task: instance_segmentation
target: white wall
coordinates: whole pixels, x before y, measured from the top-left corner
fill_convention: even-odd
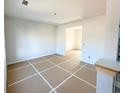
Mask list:
[[[57,33],[56,44],[57,42],[56,47],[56,53],[62,55],[66,54],[65,53],[65,30],[63,26],[57,26]]]
[[[94,64],[99,58],[103,58],[104,56],[104,43],[105,39],[106,25],[106,17],[105,15],[103,16],[99,16],[89,19],[83,21],[83,41],[82,60],[89,63]]]
[[[120,8],[119,10],[120,6],[119,3],[120,5],[120,0],[107,0],[107,10],[106,8],[107,16],[107,28],[106,33],[105,48],[105,53],[104,53],[106,58],[110,59],[114,61],[116,61],[117,57],[117,48],[119,33],[119,26],[120,12]]]
[[[3,11],[4,7],[4,4],[3,6],[4,1],[3,0],[0,4],[0,8],[1,6],[0,11],[1,11],[0,16],[0,21],[1,19],[0,26],[0,93],[6,93],[7,79],[6,81],[7,76],[6,78],[7,75],[6,74],[7,70],[6,65],[5,50],[5,46],[4,33],[4,19],[3,14],[4,16],[4,9]]]
[[[76,39],[75,35],[75,31],[73,29],[69,28],[68,27],[65,31],[65,51],[67,51],[75,49],[75,39]]]
[[[67,51],[75,49],[81,49],[82,43],[82,27],[68,27],[70,28],[66,28],[65,31],[65,51]]]
[[[66,48],[65,45],[66,47],[65,42],[66,42],[65,37],[65,32],[67,28],[76,27],[82,26],[82,20],[78,21],[76,21],[66,24],[58,25],[57,28],[57,42],[56,53],[62,55],[64,55],[66,50]]]
[[[6,48],[7,64],[10,64],[15,62],[18,61],[29,59],[33,58],[47,55],[52,54],[56,52],[56,27],[52,25],[41,23],[30,21],[20,19],[9,17],[5,17],[5,32]]]
[[[65,34],[65,29],[71,27],[82,26],[82,33],[83,37],[82,42],[83,40],[82,44],[83,42],[82,51],[82,55],[81,57],[82,61],[83,61],[93,64],[100,58],[104,57],[104,43],[105,39],[106,25],[106,17],[105,15],[99,16],[91,18],[84,20],[82,20],[65,24],[58,26],[57,37],[58,35],[57,41],[60,41],[56,44],[60,46],[58,47],[57,45],[57,50],[59,50],[61,46],[62,50],[56,53],[61,54],[65,55],[64,54],[65,48],[65,41],[64,37],[65,39],[64,32]],[[89,58],[90,55],[90,60]]]
[[[77,49],[81,50],[82,46],[82,37],[83,39],[82,35],[83,37],[82,29],[83,28],[75,30],[75,49]]]

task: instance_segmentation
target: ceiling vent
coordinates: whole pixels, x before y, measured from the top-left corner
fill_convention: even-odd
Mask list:
[[[28,4],[29,2],[25,0],[23,0],[22,4],[26,6],[28,6]]]

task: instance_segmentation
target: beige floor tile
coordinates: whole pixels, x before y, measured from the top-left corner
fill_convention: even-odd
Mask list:
[[[50,59],[56,57],[54,54],[52,55],[45,56],[46,59]]]
[[[64,71],[57,67],[53,68],[49,70],[42,73],[41,73],[48,81],[53,87],[56,87],[58,85],[69,76],[70,76],[70,74]]]
[[[92,70],[96,70],[95,65],[89,64],[86,65],[88,66],[85,66]]]
[[[74,57],[79,56],[81,55],[79,51],[72,50],[74,51],[69,51],[66,53],[65,54],[66,57],[70,58]]]
[[[77,64],[82,66],[86,64],[85,62],[80,61],[80,59],[79,58],[75,58],[69,61],[70,62],[74,64]]]
[[[49,93],[49,92],[51,89],[50,88],[43,80],[40,76],[36,76],[34,77],[33,77],[24,81],[9,87],[8,86],[7,93]]]
[[[30,60],[29,61],[33,64],[46,61],[46,58],[45,57],[42,57],[38,58]]]
[[[82,79],[86,80],[87,81],[95,86],[96,86],[96,72],[94,71],[92,71],[84,67],[84,68],[77,72],[75,75]]]
[[[72,53],[67,53],[67,55],[66,53],[64,57],[68,59],[74,58],[75,57],[79,58],[81,57],[77,55]]]
[[[88,63],[81,61],[80,61],[79,65],[83,66]]]
[[[53,91],[51,92],[49,93],[57,93]]]
[[[51,58],[48,60],[56,64],[59,64],[65,61],[66,60],[56,57],[52,58]]]
[[[80,80],[74,77],[71,78],[57,89],[56,88],[57,93],[96,93],[96,89],[91,86],[90,86],[84,82],[83,82]]]
[[[54,91],[51,91],[53,92],[49,92],[52,93],[58,93]]]
[[[25,66],[29,65],[27,61],[22,61],[24,62],[21,62],[13,64],[7,66],[7,69],[8,71],[13,70],[19,68],[23,66]]]
[[[41,72],[43,73],[41,73],[48,82],[54,87],[55,87],[68,77],[70,76],[70,74],[52,64],[53,63],[57,64],[62,63],[62,64],[58,65],[61,67],[72,73],[73,73],[86,63],[79,60],[79,58],[75,58],[73,57],[79,56],[79,52],[75,51],[70,51],[72,52],[68,52],[65,56],[63,56],[56,54],[51,55],[34,59],[30,60],[30,61],[40,73]],[[46,84],[44,80],[38,75],[36,75],[26,80],[22,81],[7,88],[7,93],[49,93],[49,91],[51,91],[50,87]],[[21,80],[31,75],[36,74],[36,71],[27,63],[29,62],[22,62],[20,63],[19,63],[7,66],[8,68],[7,81],[8,83],[6,84],[11,84],[19,80]],[[95,93],[96,89],[91,86],[80,80],[75,77],[72,77],[63,84],[58,88],[56,89],[57,93],[90,93]],[[94,85],[96,85],[96,76],[95,67],[92,65],[88,64],[87,67],[87,68],[82,69],[76,73],[77,76],[89,82]],[[44,70],[49,68],[51,69],[48,70],[44,72],[42,72]],[[56,92],[53,91],[52,93],[56,93]],[[9,70],[13,70],[15,71],[9,71]],[[16,69],[17,68],[21,68],[20,69]],[[22,68],[19,67],[24,67]],[[75,59],[72,59],[73,58]],[[63,63],[64,62],[66,63]],[[51,67],[54,67],[52,68]],[[92,70],[89,70],[90,69]]]
[[[69,55],[65,55],[64,58],[69,60],[70,59],[74,57],[70,55]]]
[[[48,60],[43,59],[45,60],[35,61],[29,61],[33,64],[35,64],[44,62],[48,62]]]
[[[8,71],[7,77],[7,81],[8,85],[18,81],[27,77],[36,73],[32,67],[30,66],[28,67],[27,67],[20,69],[9,72]]]
[[[65,61],[70,59],[66,58],[65,57],[65,56],[57,54],[55,54],[55,56]]]
[[[35,64],[33,64],[38,71],[40,72],[44,70],[53,66],[55,66],[53,64],[47,61],[43,62],[42,62]]]
[[[61,58],[65,61],[67,61],[71,59],[72,58],[67,58],[64,56]]]
[[[72,62],[66,62],[68,63],[64,63],[60,65],[59,66],[67,70],[72,73],[73,73],[81,67],[81,66],[77,64],[73,64]]]

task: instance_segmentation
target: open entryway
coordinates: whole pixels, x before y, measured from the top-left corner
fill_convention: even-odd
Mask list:
[[[82,26],[76,26],[74,27],[69,27],[65,29],[65,55],[69,53],[74,55],[80,58],[81,57],[82,43],[82,34],[83,36],[82,30]]]

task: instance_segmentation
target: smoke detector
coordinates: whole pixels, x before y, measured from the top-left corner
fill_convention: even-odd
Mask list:
[[[28,6],[28,4],[29,2],[25,0],[23,0],[22,3],[23,5]]]
[[[54,15],[57,15],[55,12]]]

